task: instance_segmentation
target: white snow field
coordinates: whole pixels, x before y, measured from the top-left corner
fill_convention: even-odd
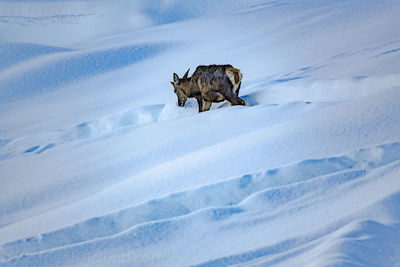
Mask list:
[[[163,0],[159,1],[101,0],[0,0],[0,266],[375,266],[400,266],[400,0],[264,0],[250,1],[228,0]],[[214,103],[210,111],[198,113],[197,101],[190,99],[184,108],[180,108],[170,83],[174,71],[181,76],[189,67],[191,76],[197,65],[230,64],[242,70],[243,78],[240,94],[247,106],[231,106],[228,102]]]

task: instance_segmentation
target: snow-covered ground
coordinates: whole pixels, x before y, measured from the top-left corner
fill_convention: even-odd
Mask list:
[[[103,0],[58,0],[10,1],[0,0],[0,266],[301,266],[400,266],[400,2],[396,0],[339,0],[335,1],[313,0],[202,1],[170,0],[155,1]],[[184,108],[179,108],[170,82],[174,72],[182,75],[189,68],[210,64],[232,64],[244,73],[240,95],[248,105],[231,107],[228,103],[215,103],[210,111],[198,114],[196,101],[190,99]]]

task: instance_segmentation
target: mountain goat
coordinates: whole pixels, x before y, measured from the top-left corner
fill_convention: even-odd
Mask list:
[[[188,98],[194,97],[197,100],[199,108],[199,112],[206,111],[210,109],[212,102],[219,102],[227,100],[233,105],[245,105],[244,100],[238,97],[242,79],[242,75],[239,69],[237,69],[230,65],[211,65],[207,66],[198,66],[192,76],[188,78],[189,69],[181,79],[175,72],[173,75],[173,82],[171,82],[178,99],[178,105],[183,108]],[[203,100],[204,102],[204,108],[203,105]]]

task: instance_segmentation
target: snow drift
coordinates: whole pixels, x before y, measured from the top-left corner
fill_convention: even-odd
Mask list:
[[[400,266],[400,75],[399,71],[400,47],[399,19],[400,5],[397,1],[276,1],[262,0],[250,3],[239,1],[147,1],[2,1],[0,7],[0,266],[225,266],[229,265],[274,266]],[[190,99],[184,108],[177,107],[171,82],[173,71],[181,75],[190,67],[193,71],[198,64],[233,64],[244,73],[240,94],[248,106],[231,106],[227,103],[213,104],[211,111],[198,114],[196,101]]]

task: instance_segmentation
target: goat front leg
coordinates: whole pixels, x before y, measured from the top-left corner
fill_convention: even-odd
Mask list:
[[[211,107],[212,103],[211,101],[205,101],[204,111],[208,111]]]
[[[199,112],[202,112],[203,110],[203,100],[200,94],[199,96],[197,96],[195,97],[197,101],[199,109]]]

